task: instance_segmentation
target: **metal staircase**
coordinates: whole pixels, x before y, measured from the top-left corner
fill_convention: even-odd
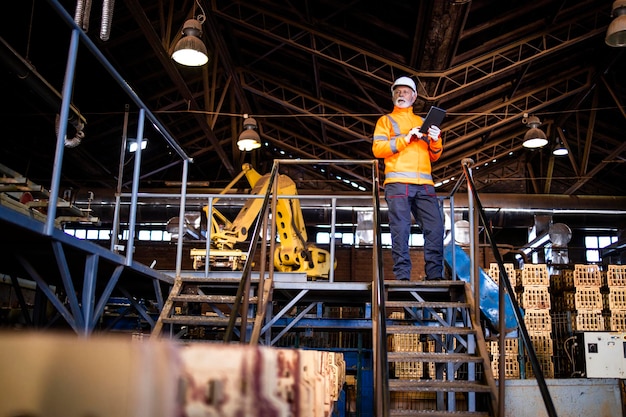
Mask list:
[[[388,366],[389,372],[390,416],[495,416],[497,391],[482,330],[473,319],[474,305],[469,285],[462,281],[406,282],[385,281],[385,305],[387,313]]]
[[[204,332],[205,326],[210,328],[212,337],[224,334],[230,322],[233,306],[237,304],[237,293],[241,278],[222,278],[186,275],[177,277],[152,331],[150,338],[158,338],[166,327],[174,338],[195,339],[202,339],[206,340],[209,334]],[[240,315],[236,312],[234,321],[235,325],[244,328],[248,327],[246,322],[250,317],[252,325],[258,299],[255,295],[258,281],[256,280],[250,284],[249,297],[242,297],[241,311],[248,311],[249,314]]]

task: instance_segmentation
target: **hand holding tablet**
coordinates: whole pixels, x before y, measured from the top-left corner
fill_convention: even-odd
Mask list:
[[[432,105],[420,129],[421,134],[427,134],[429,129],[432,125],[439,127],[441,124],[446,114],[446,110],[433,106]]]

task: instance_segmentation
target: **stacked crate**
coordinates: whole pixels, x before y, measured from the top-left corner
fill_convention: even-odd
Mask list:
[[[436,342],[430,338],[423,340],[422,335],[416,334],[393,334],[388,340],[388,350],[392,352],[423,352],[432,353],[437,352],[436,347]],[[437,368],[435,362],[410,361],[404,362],[399,361],[393,363],[393,375],[399,379],[410,379],[435,378]],[[403,317],[403,313],[395,312],[391,316],[392,319],[397,319]],[[445,368],[441,368],[443,373],[445,379]],[[453,345],[457,342],[453,337]],[[445,343],[445,337],[441,340]]]
[[[420,339],[420,335],[414,334],[394,334],[392,341],[391,351],[396,352],[423,352],[423,345]],[[418,362],[410,361],[408,362],[395,362],[394,371],[395,377],[402,379],[421,379],[423,376],[423,362]]]
[[[575,294],[574,279],[574,273],[573,269],[569,269],[559,268],[555,274],[551,275],[550,280],[550,287],[552,302],[551,310],[552,324],[552,338],[554,346],[553,360],[556,378],[565,377],[570,377],[573,371],[572,366],[570,350],[565,348],[566,341],[570,340],[573,334],[572,323],[575,317],[576,311],[574,299]]]
[[[622,332],[626,332],[626,265],[609,265],[606,276],[608,291],[608,330]]]
[[[573,274],[575,291],[574,298],[576,311],[575,320],[572,324],[573,330],[580,331],[601,331],[605,330],[605,324],[602,312],[603,308],[603,298],[601,290],[602,284],[602,277],[598,265],[582,265],[576,264]]]
[[[506,273],[511,283],[512,287],[514,287],[517,285],[516,278],[516,272],[513,263],[505,263],[503,264]],[[499,284],[500,269],[497,263],[491,263],[489,270],[489,276],[493,279],[496,284]]]
[[[423,344],[418,334],[393,334],[388,337],[388,350],[392,352],[423,352]],[[409,362],[394,362],[394,376],[400,379],[419,379],[423,377],[423,364],[420,362],[407,361]],[[394,320],[400,320],[404,319],[404,312],[392,312],[389,317]]]
[[[527,310],[550,310],[551,306],[548,272],[546,264],[538,264],[534,265],[525,265],[521,272],[520,276],[521,292],[519,298],[521,307]]]
[[[519,300],[521,300],[520,290],[521,288],[521,271],[515,269],[514,265],[511,263],[504,263],[503,266],[515,293],[511,296],[515,296]],[[495,283],[499,285],[500,279],[500,269],[497,263],[492,263],[491,262],[488,275],[492,278]]]
[[[564,312],[574,312],[576,308],[574,300],[575,296],[574,277],[574,271],[570,269],[565,270],[561,270],[559,274],[554,276],[552,282],[552,293],[554,302],[552,306],[553,312],[559,313]]]
[[[505,379],[520,379],[519,342],[517,337],[505,338],[505,343],[504,347],[505,351],[504,357],[505,363]],[[487,347],[490,354],[492,371],[495,378],[499,378],[500,362],[499,340],[487,340]],[[512,263],[504,263],[503,266],[511,284],[514,289],[518,286],[518,281],[516,271]],[[491,263],[488,274],[497,285],[500,281],[500,269],[498,263]]]
[[[550,283],[547,266],[543,264],[525,265],[521,272],[521,284],[522,288],[521,299],[521,305],[524,309],[524,322],[543,373],[545,378],[550,378],[554,377],[554,367],[552,359],[554,349],[552,335],[552,324],[550,312],[551,305],[550,292],[549,287]],[[527,359],[525,368],[527,377],[535,377],[531,364]]]
[[[505,379],[520,379],[519,347],[519,340],[516,336],[515,338],[504,338],[505,364]],[[499,378],[500,362],[500,357],[499,340],[488,340],[487,343],[490,354],[492,372],[495,378]]]

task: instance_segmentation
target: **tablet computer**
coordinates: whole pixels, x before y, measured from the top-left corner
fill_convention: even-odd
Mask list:
[[[426,134],[431,125],[435,125],[439,128],[446,114],[446,110],[433,106],[431,107],[424,121],[424,122],[420,128],[420,133]]]

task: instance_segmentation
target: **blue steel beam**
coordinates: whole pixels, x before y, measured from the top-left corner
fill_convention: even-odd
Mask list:
[[[53,305],[58,311],[60,315],[64,318],[74,331],[79,332],[79,328],[74,317],[58,298],[45,281],[29,261],[20,255],[15,256],[24,269],[37,284],[38,288],[45,294]]]
[[[77,327],[82,328],[85,324],[84,319],[76,293],[63,248],[60,242],[56,241],[52,241],[52,249],[54,253],[59,271],[73,316],[75,318]]]
[[[95,294],[95,290],[97,278],[98,264],[99,257],[95,254],[86,255],[83,278],[82,307],[83,315],[85,324],[86,324],[82,330],[83,336],[88,336],[93,330],[88,324],[92,322],[94,316]]]
[[[85,241],[69,235],[55,228],[50,236],[45,233],[45,223],[0,205],[0,233],[13,236],[15,243],[4,252],[2,258],[2,265],[12,275],[26,273],[37,285],[68,324],[77,334],[88,335],[92,333],[103,313],[110,296],[118,285],[121,276],[139,283],[139,280],[150,280],[155,292],[161,281],[170,284],[174,281],[171,277],[137,262],[133,262],[130,266],[125,266],[125,258],[89,241]],[[60,282],[67,296],[68,305],[61,301],[51,286]],[[45,277],[36,268],[47,268]],[[98,283],[104,286],[96,303],[96,296],[101,287]],[[112,267],[112,272],[103,273]],[[151,285],[145,282],[146,290]],[[32,250],[25,250],[21,248],[36,248]],[[48,269],[56,263],[56,268]],[[152,319],[147,315],[148,322]],[[82,292],[81,298],[77,292]]]
[[[120,276],[124,268],[122,265],[118,265],[114,270],[106,285],[94,310],[94,312],[90,326],[93,329],[102,315],[110,297],[112,293],[118,282]],[[155,286],[158,286],[157,280],[153,280],[155,281]]]

